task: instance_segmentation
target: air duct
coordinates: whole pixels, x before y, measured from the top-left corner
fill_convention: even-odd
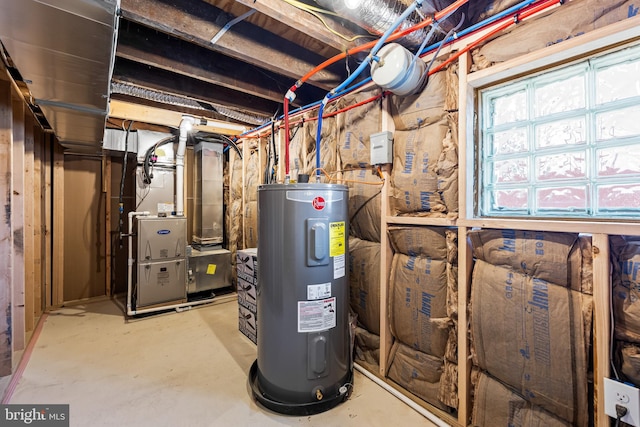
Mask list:
[[[333,11],[352,22],[364,28],[372,34],[381,35],[399,18],[410,2],[405,3],[401,0],[315,0],[319,5]],[[400,32],[422,21],[424,16],[432,15],[452,3],[452,1],[442,0],[424,0],[419,12],[413,12],[398,29]],[[418,47],[428,35],[428,28],[426,28],[409,34],[399,41],[407,47]],[[445,21],[439,24],[445,33],[454,26],[450,24]]]
[[[197,110],[212,111],[226,117],[237,121],[254,125],[263,125],[268,119],[268,118],[237,111],[223,106],[206,103],[211,108],[205,108],[200,102],[193,99],[135,85],[129,83],[117,81],[111,82],[111,94],[120,94],[144,99],[155,102],[176,106],[189,108]]]

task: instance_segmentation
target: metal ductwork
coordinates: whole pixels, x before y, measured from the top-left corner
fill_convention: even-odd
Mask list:
[[[111,94],[121,94],[135,97],[169,105],[185,107],[198,110],[211,111],[236,121],[253,125],[263,125],[269,118],[245,113],[222,106],[209,103],[205,104],[210,108],[205,108],[202,103],[190,98],[143,87],[125,82],[117,81],[112,81],[111,90]]]
[[[32,101],[39,106],[62,144],[75,150],[93,151],[100,149],[108,107],[109,87],[115,50],[118,0],[0,0],[0,40],[26,83],[33,97]]]
[[[381,35],[397,20],[411,2],[400,0],[315,0],[319,5],[335,12],[346,19],[364,28],[372,34]],[[426,16],[432,15],[452,3],[454,0],[424,0],[419,12]],[[413,32],[398,41],[408,47],[418,47],[428,35],[429,27]],[[406,29],[424,20],[419,13],[415,12],[399,27],[399,31]],[[450,18],[439,24],[444,33],[455,26]],[[434,40],[438,35],[437,31],[433,36]]]

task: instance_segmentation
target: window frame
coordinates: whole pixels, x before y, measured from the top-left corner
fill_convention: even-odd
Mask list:
[[[537,230],[595,232],[603,232],[640,235],[640,214],[637,219],[632,217],[626,218],[570,217],[552,216],[537,217],[531,216],[490,216],[481,214],[480,203],[480,173],[485,173],[478,168],[482,159],[479,149],[481,127],[480,91],[487,88],[509,82],[515,82],[542,72],[546,69],[576,65],[594,56],[598,56],[640,44],[640,28],[633,19],[628,19],[545,48],[521,57],[510,60],[476,72],[463,74],[460,90],[460,216],[457,223],[462,226],[473,227],[514,228]],[[469,67],[470,60],[467,58],[461,62],[461,67]]]

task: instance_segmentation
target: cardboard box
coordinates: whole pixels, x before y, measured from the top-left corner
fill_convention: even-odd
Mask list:
[[[239,330],[253,342],[257,344],[257,297],[258,271],[257,248],[250,248],[248,249],[238,250],[236,256],[237,286],[239,313]]]
[[[257,281],[258,273],[257,248],[250,248],[248,249],[238,250],[236,255],[237,261],[236,265],[237,273],[237,283],[238,303],[242,306],[248,309],[255,314],[257,311]]]
[[[246,336],[254,343],[257,344],[257,320],[256,313],[251,311],[243,306],[239,305],[238,307],[239,311],[239,330]]]

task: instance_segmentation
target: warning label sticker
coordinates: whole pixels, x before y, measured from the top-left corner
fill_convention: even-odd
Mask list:
[[[344,221],[340,222],[330,222],[330,257],[334,257],[345,254],[345,222]]]
[[[322,300],[312,301],[298,301],[298,333],[316,332],[334,328],[336,325],[336,298],[333,297]]]
[[[345,265],[345,261],[346,257],[344,253],[342,255],[334,257],[333,259],[334,263],[334,279],[338,279],[345,276],[345,270],[346,272]]]

